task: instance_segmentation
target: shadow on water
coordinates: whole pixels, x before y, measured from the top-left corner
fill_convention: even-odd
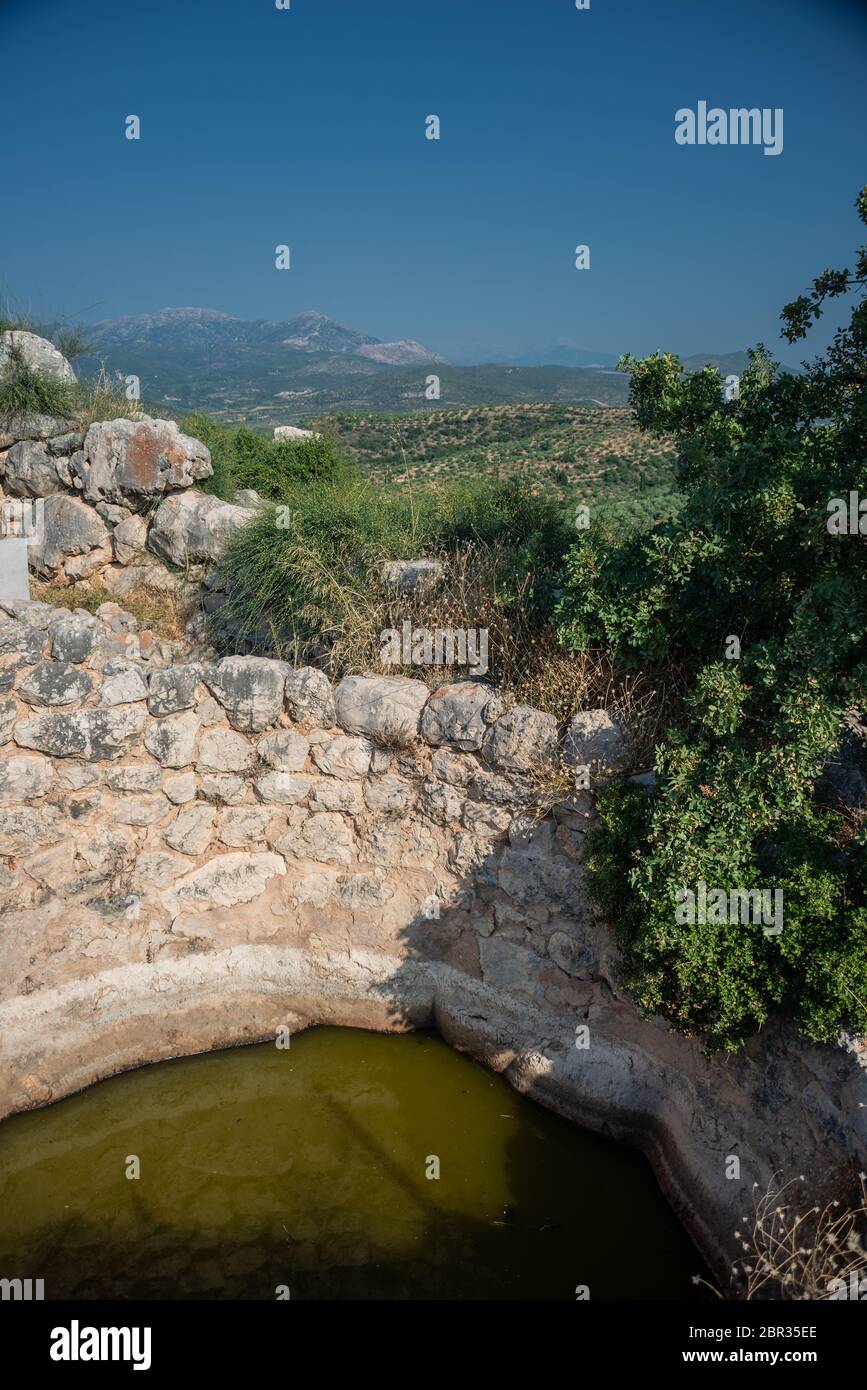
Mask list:
[[[502,1080],[426,1033],[393,1037],[330,1027],[303,1033],[284,1051],[266,1044],[169,1062],[125,1074],[42,1111],[16,1117],[0,1128],[0,1276],[45,1278],[47,1298],[273,1299],[282,1284],[294,1299],[571,1299],[577,1284],[588,1284],[593,1298],[686,1298],[696,1294],[689,1277],[702,1267],[698,1256],[660,1194],[648,1165],[638,1154],[581,1130],[514,1092]],[[129,1156],[140,1158],[141,1178],[125,1177]],[[436,1156],[440,1178],[426,1177]]]
[[[281,1286],[295,1299],[575,1299],[577,1286],[588,1286],[591,1299],[668,1299],[700,1296],[690,1276],[708,1273],[640,1154],[570,1123],[515,1092],[506,1082],[427,1032],[389,1036],[342,1028],[316,1028],[293,1038],[288,1051],[266,1043],[167,1062],[121,1075],[41,1111],[14,1117],[0,1127],[0,1278],[44,1278],[47,1298],[273,1299]],[[435,917],[414,919],[402,933],[403,958],[379,992],[397,1029],[417,1020],[419,973],[435,962],[478,977],[480,936],[519,950],[517,989],[527,958],[567,1030],[611,996],[597,963],[599,942],[575,905],[583,900],[577,858],[569,853],[569,830],[547,821],[524,841],[497,844],[461,871],[460,894]],[[550,903],[563,926],[574,921],[574,956],[565,972],[545,953]],[[129,1179],[125,1167],[133,1154],[140,1160],[141,1177]],[[393,816],[390,823],[398,838],[408,830]],[[413,871],[412,852],[399,871]]]

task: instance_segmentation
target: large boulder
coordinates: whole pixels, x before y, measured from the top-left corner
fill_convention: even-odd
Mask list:
[[[129,502],[145,506],[164,493],[189,487],[196,481],[211,476],[212,469],[209,450],[199,441],[182,434],[174,421],[147,419],[140,421],[116,419],[92,424],[85,435],[83,449],[72,458],[76,484],[87,501]]]
[[[17,329],[0,333],[0,374],[8,369],[14,351],[31,370],[70,383],[76,380],[72,367],[64,356],[50,341],[31,332]]]
[[[233,728],[246,732],[259,732],[275,722],[283,707],[285,680],[288,668],[284,662],[254,656],[228,656],[204,672],[204,681],[217,700],[223,707]]]
[[[58,437],[66,442],[74,438],[70,433],[74,428],[75,423],[72,419],[47,415],[35,412],[6,415],[0,419],[0,450],[6,449],[17,442],[27,440],[51,440],[53,445]],[[74,451],[71,447],[65,447],[58,452],[70,454]]]
[[[504,712],[503,702],[490,687],[471,680],[442,686],[431,695],[421,715],[421,733],[426,742],[435,746],[443,745],[463,751],[474,751],[480,749],[489,725]]]
[[[64,487],[70,487],[72,482],[68,457],[53,455],[44,442],[32,440],[15,443],[9,450],[4,465],[0,464],[3,473],[4,489],[7,495],[15,497],[43,497],[57,493]]]
[[[44,499],[42,540],[29,546],[29,562],[39,575],[52,578],[62,567],[68,574],[67,566],[70,559],[80,557],[87,560],[94,554],[96,563],[102,563],[110,558],[109,533],[105,524],[93,509],[76,498],[63,494],[55,494]],[[84,577],[80,574],[73,577]]]
[[[423,682],[397,677],[346,676],[334,691],[337,724],[349,733],[367,735],[384,742],[402,745],[408,745],[417,735],[421,712],[428,698],[429,692]]]
[[[512,708],[491,726],[484,738],[482,748],[484,759],[502,771],[526,772],[556,760],[558,749],[558,732],[557,723],[553,716],[528,706],[519,705]]]
[[[166,561],[179,565],[217,560],[228,537],[250,520],[251,513],[248,508],[224,502],[213,496],[195,490],[167,496],[157,508],[148,533],[147,544],[149,549]]]
[[[285,697],[286,706],[293,719],[300,723],[312,723],[327,728],[337,723],[333,691],[327,676],[321,670],[311,667],[291,668],[286,674]]]

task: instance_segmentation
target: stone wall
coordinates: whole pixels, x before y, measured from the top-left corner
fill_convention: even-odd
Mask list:
[[[591,798],[581,792],[539,820],[532,772],[541,752],[556,750],[555,721],[527,707],[508,708],[490,687],[469,681],[436,690],[399,678],[349,676],[333,689],[322,672],[250,656],[178,663],[113,602],[91,615],[34,602],[0,605],[0,1033],[3,1047],[0,1115],[47,1103],[120,1069],[172,1055],[273,1037],[277,1028],[330,1021],[391,1030],[430,1025],[547,1105],[647,1151],[666,1190],[710,1259],[722,1270],[732,1256],[732,1234],[756,1181],[803,1172],[817,1191],[845,1183],[852,1162],[865,1163],[864,1048],[854,1039],[835,1048],[810,1046],[779,1027],[769,1028],[736,1058],[707,1060],[698,1045],[640,1018],[619,986],[611,934],[589,906],[583,862],[595,819]],[[616,728],[596,712],[576,717],[564,753],[576,763],[616,762]],[[728,1155],[741,1159],[741,1180],[725,1178]],[[589,1047],[576,1047],[576,1028],[584,1026]]]

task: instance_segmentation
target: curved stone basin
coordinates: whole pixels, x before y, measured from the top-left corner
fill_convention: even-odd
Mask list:
[[[591,1299],[690,1298],[699,1293],[690,1278],[703,1268],[699,1256],[663,1198],[648,1163],[636,1152],[582,1130],[539,1107],[429,1033],[388,1037],[352,1029],[317,1028],[292,1038],[288,1051],[269,1043],[141,1068],[89,1089],[50,1108],[13,1118],[0,1128],[0,1275],[45,1279],[45,1298],[273,1299],[282,1285],[294,1299],[404,1299],[408,1298],[575,1299],[577,1285],[586,1285]],[[125,1177],[131,1156],[140,1160],[140,1179]],[[425,1176],[437,1158],[440,1177]]]

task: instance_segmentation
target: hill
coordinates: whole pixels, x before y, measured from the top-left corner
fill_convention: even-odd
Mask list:
[[[655,440],[637,430],[630,411],[624,408],[580,407],[568,404],[529,403],[407,413],[400,416],[339,413],[318,417],[317,426],[333,435],[341,451],[374,481],[433,483],[477,476],[524,476],[528,492],[552,496],[570,505],[580,502],[620,513],[624,508],[642,520],[670,514],[676,503],[672,472],[673,446],[667,441]]]

